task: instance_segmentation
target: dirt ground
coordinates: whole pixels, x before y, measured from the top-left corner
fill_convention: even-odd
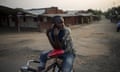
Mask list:
[[[105,19],[100,20],[102,21],[92,23],[87,25],[79,25],[72,27],[72,35],[75,48],[76,52],[76,58],[74,63],[74,67],[76,72],[120,72],[120,68],[119,70],[120,64],[120,42],[120,33],[118,32],[116,32],[116,25],[111,23],[107,20]],[[19,68],[23,65],[25,64],[28,59],[38,59],[41,52],[41,51],[46,50],[52,49],[52,48],[49,43],[47,38],[45,35],[45,33],[33,32],[23,32],[19,33],[4,33],[0,34],[0,72],[18,72]]]

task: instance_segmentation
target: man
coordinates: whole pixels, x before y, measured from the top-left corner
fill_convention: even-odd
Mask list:
[[[120,28],[120,21],[118,21],[117,26],[117,32],[119,32]]]
[[[66,27],[64,23],[64,19],[60,16],[55,16],[54,18],[53,16],[52,22],[53,20],[53,24],[52,28],[48,29],[47,32],[47,36],[50,43],[54,49],[61,49],[63,50],[63,54],[59,56],[57,56],[63,60],[62,68],[62,72],[71,72],[71,71],[75,57],[75,53],[73,49],[73,45],[71,36],[71,32],[69,28]],[[43,51],[45,52],[41,53],[40,58],[40,63],[38,68],[39,72],[41,72],[45,67],[46,62],[48,58],[48,54],[49,55],[51,51]]]

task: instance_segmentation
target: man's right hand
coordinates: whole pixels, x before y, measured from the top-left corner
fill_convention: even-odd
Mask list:
[[[54,35],[57,36],[58,36],[59,32],[59,31],[56,27],[54,30]]]

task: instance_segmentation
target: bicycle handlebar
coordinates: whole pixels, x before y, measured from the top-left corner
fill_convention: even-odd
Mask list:
[[[36,63],[40,63],[40,61],[35,60],[32,62]]]
[[[23,72],[29,72],[27,71],[37,72],[37,70],[26,66],[22,66],[24,67],[21,67],[20,71]]]
[[[25,72],[29,71],[36,72],[36,70],[32,68],[28,67],[30,66],[30,63],[40,63],[40,61],[34,60],[28,60],[26,64],[26,65],[21,67],[21,72]]]
[[[40,63],[40,61],[34,60],[28,60],[26,65],[28,66],[31,65],[29,64],[33,62],[36,63]]]

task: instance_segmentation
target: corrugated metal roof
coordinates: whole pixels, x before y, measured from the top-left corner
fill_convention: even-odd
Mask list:
[[[53,17],[56,16],[68,17],[73,16],[78,16],[74,14],[44,14],[43,16]]]
[[[78,13],[75,15],[82,16],[92,16],[94,14],[90,13]]]
[[[29,13],[31,13],[37,15],[41,15],[45,13],[45,9],[33,9],[29,10],[25,10]]]
[[[66,11],[66,14],[75,14],[79,12],[80,11],[74,10],[72,11]]]
[[[73,16],[93,16],[93,14],[89,13],[80,13],[76,14],[44,14],[43,16],[53,17],[56,16],[68,17]]]
[[[36,15],[48,16],[49,17],[57,16],[57,15],[65,17],[76,16],[95,16],[91,13],[81,13],[78,11],[66,11],[66,13],[62,14],[45,14],[45,12],[46,8],[42,8],[40,9],[32,9],[26,10],[26,12]]]

